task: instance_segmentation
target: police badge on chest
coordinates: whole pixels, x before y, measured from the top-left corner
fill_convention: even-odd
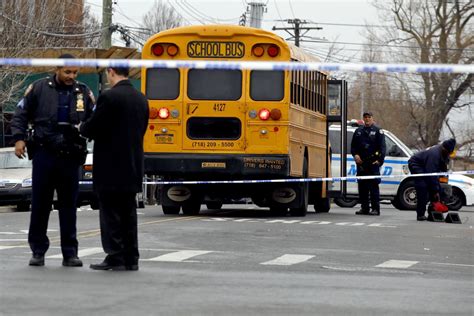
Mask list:
[[[78,94],[77,97],[76,110],[79,112],[83,112],[84,110],[84,97],[82,93]]]

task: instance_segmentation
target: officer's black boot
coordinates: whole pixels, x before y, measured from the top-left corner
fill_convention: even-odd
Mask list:
[[[378,216],[380,215],[380,210],[378,209],[374,209],[370,211],[369,214],[369,215]]]
[[[355,212],[356,215],[369,215],[369,213],[370,213],[368,209],[361,208],[360,210]]]

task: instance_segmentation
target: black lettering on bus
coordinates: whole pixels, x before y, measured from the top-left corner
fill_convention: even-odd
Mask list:
[[[196,43],[192,42],[188,44],[188,56],[190,57],[194,57],[196,53],[195,50],[195,44]]]
[[[211,57],[218,58],[240,58],[244,56],[245,50],[245,45],[241,42],[221,42],[199,41],[193,41],[188,43],[187,48],[187,52],[189,57],[196,58],[207,58]]]

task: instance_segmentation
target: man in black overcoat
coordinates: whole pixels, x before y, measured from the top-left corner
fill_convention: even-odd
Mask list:
[[[101,94],[97,101],[97,106],[91,118],[79,126],[83,136],[94,140],[93,165],[93,177],[94,189],[98,196],[100,209],[100,221],[102,245],[107,256],[102,263],[92,264],[90,268],[96,270],[138,270],[138,261],[139,257],[137,231],[136,193],[141,192],[144,170],[143,138],[147,127],[149,112],[147,98],[134,88],[128,78],[128,68],[107,68],[107,78],[112,88]]]

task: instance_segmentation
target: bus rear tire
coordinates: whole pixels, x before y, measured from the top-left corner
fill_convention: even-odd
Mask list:
[[[166,206],[162,205],[162,209],[164,214],[167,215],[175,215],[179,214],[180,210],[180,207],[178,206]]]
[[[182,205],[182,210],[184,215],[192,216],[193,215],[198,215],[200,212],[201,204],[199,203],[193,202],[195,203],[187,203]]]
[[[270,207],[270,212],[272,216],[286,216],[288,209],[289,208],[281,207]]]
[[[299,207],[297,208],[290,208],[290,215],[293,216],[302,217],[306,216],[308,208],[309,194],[309,182],[303,182],[300,187],[301,187],[303,198]],[[308,178],[308,162],[306,157],[304,157],[303,164],[303,178]]]

